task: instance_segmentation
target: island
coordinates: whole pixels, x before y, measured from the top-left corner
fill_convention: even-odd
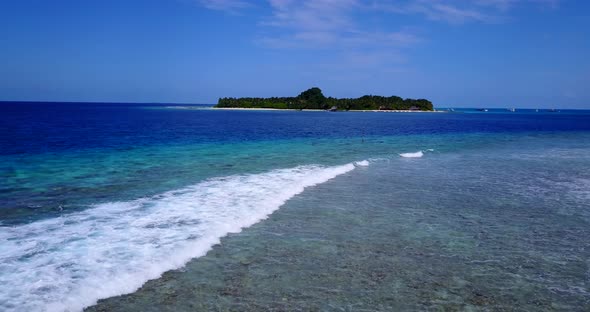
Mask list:
[[[325,97],[320,88],[314,87],[300,93],[297,97],[287,97],[253,98],[249,97],[243,98],[234,98],[228,97],[219,99],[215,108],[240,108],[279,109],[308,110],[330,110],[332,111],[341,110],[350,111],[348,110],[372,111],[376,110],[383,111],[433,111],[433,105],[429,100],[423,99],[404,99],[398,96],[393,96],[387,97],[383,96],[367,95],[357,98],[341,98]]]

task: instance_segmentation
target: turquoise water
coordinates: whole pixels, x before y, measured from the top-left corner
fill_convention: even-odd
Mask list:
[[[89,306],[91,311],[294,310],[542,310],[585,311],[590,303],[590,203],[590,120],[587,114],[572,112],[565,114],[421,114],[257,112],[166,109],[162,107],[63,104],[43,118],[44,107],[9,108],[2,139],[0,215],[0,282],[11,286],[0,289],[0,308],[9,311],[77,311]]]

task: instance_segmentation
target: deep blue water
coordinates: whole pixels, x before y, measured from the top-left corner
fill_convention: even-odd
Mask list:
[[[200,105],[85,103],[4,103],[0,107],[0,283],[12,286],[0,290],[0,311],[80,310],[103,298],[132,293],[104,301],[102,309],[120,311],[216,309],[349,309],[359,302],[358,309],[492,309],[585,310],[590,299],[590,245],[590,111],[491,110],[487,112],[466,109],[445,113],[401,113],[214,110]],[[245,258],[257,259],[256,269],[243,271]],[[317,262],[342,264],[341,271]],[[166,298],[172,290],[181,299],[170,301]],[[281,277],[274,282],[267,279],[270,273]],[[252,281],[235,285],[237,277]],[[230,248],[219,249],[220,238]]]
[[[301,138],[344,138],[366,136],[414,135],[423,134],[524,132],[531,131],[586,131],[590,129],[588,118],[590,111],[576,110],[563,110],[553,113],[543,110],[537,113],[532,110],[521,110],[514,113],[499,109],[484,113],[471,109],[464,109],[454,113],[442,114],[421,114],[408,118],[407,114],[371,114],[356,112],[330,114],[324,112],[260,111],[222,111],[208,110],[162,109],[173,105],[159,104],[67,103],[5,103],[0,103],[2,139],[1,155],[58,152],[94,148],[121,149],[163,144],[186,144],[274,140]]]

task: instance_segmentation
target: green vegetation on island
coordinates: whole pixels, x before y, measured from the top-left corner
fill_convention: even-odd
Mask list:
[[[434,110],[431,102],[425,99],[406,99],[396,96],[386,97],[382,96],[366,95],[356,99],[350,98],[341,98],[325,97],[319,88],[314,87],[303,92],[296,97],[247,98],[220,98],[216,107],[221,108],[263,108],[286,109],[321,109],[325,110],[329,109],[348,110],[409,110],[430,111]]]

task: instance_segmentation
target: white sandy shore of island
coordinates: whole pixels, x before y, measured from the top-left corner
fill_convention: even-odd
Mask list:
[[[436,111],[438,110],[430,111],[408,110],[348,110],[348,112],[368,112],[391,113],[442,113],[448,111]],[[299,109],[288,109],[266,108],[251,108],[229,107],[212,107],[209,109],[222,110],[238,110],[271,111],[300,111]],[[314,109],[302,109],[301,111],[312,112],[325,112],[330,110]],[[347,112],[345,111],[339,110],[336,112]]]

